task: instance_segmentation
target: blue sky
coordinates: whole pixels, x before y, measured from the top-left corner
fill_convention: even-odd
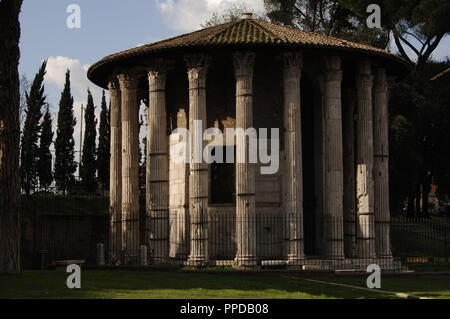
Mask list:
[[[90,83],[86,76],[88,67],[106,55],[198,29],[200,24],[211,16],[213,12],[224,10],[234,4],[241,2],[240,0],[87,0],[24,0],[20,17],[21,27],[21,38],[20,43],[21,55],[19,72],[26,75],[31,82],[43,60],[48,59],[47,72],[45,83],[47,99],[54,118],[54,125],[56,129],[56,118],[60,95],[63,87],[65,71],[68,67],[71,71],[71,85],[74,98],[74,110],[77,121],[75,132],[76,149],[78,149],[81,103],[86,104],[88,86],[92,92],[96,106],[100,105],[101,97],[101,89]],[[66,11],[69,4],[78,4],[81,9],[81,29],[68,29],[66,22],[69,15]],[[255,11],[261,11],[263,7],[263,0],[246,1],[247,6]],[[96,110],[98,116],[100,110],[98,106]],[[145,132],[141,132],[141,137],[145,136]]]
[[[263,12],[263,0],[116,0],[24,0],[20,18],[22,31],[20,44],[21,52],[19,71],[31,81],[44,59],[49,59],[45,81],[47,98],[55,118],[66,69],[71,68],[72,91],[75,101],[75,112],[78,124],[81,104],[86,102],[87,96],[86,89],[91,88],[96,106],[100,104],[101,90],[87,80],[85,73],[88,67],[106,55],[194,30],[215,12],[220,12],[235,4],[243,3],[254,12]],[[81,29],[69,29],[65,23],[69,15],[66,10],[70,4],[78,4],[81,9]],[[441,59],[450,55],[450,37],[446,37],[436,50],[435,57]],[[74,135],[78,145],[78,134]],[[79,132],[77,123],[75,132]]]

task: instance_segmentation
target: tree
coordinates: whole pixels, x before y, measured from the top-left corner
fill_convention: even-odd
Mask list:
[[[421,72],[413,72],[402,81],[394,85],[391,90],[390,108],[390,146],[391,150],[390,163],[390,185],[392,204],[392,208],[397,210],[399,205],[407,196],[408,200],[408,216],[428,216],[428,199],[432,182],[436,183],[442,192],[446,192],[449,188],[450,168],[448,164],[450,144],[448,129],[450,121],[450,114],[448,88],[449,81],[443,76],[440,80],[430,81],[431,76],[437,74],[436,67],[440,70],[449,68],[449,62],[427,62],[422,68]],[[422,201],[422,208],[419,206]]]
[[[102,97],[100,118],[99,133],[99,141],[97,153],[97,162],[98,180],[101,184],[104,190],[109,187],[109,178],[110,174],[109,170],[110,166],[110,132],[109,111],[107,105],[105,96],[105,92],[103,91]]]
[[[443,38],[450,32],[450,25],[448,21],[450,14],[450,2],[446,0],[399,0],[395,1],[385,0],[342,0],[341,3],[348,8],[361,17],[367,15],[366,9],[369,4],[376,4],[380,5],[382,12],[381,17],[382,27],[391,33],[397,48],[402,57],[412,65],[419,69],[426,63]],[[408,48],[411,52],[412,58],[407,53]]]
[[[205,28],[222,24],[240,19],[243,13],[249,12],[249,8],[242,3],[240,4],[236,4],[230,7],[229,9],[222,13],[214,12],[210,18],[200,25],[203,28]],[[262,14],[254,14],[253,18],[265,20],[268,18]]]
[[[408,198],[408,216],[428,215],[428,195],[430,191],[432,180],[441,180],[440,175],[445,173],[446,169],[439,166],[437,161],[441,161],[446,148],[439,140],[447,134],[438,125],[442,120],[443,116],[440,105],[442,100],[436,93],[436,88],[431,88],[429,81],[431,75],[427,74],[435,67],[433,61],[429,61],[432,54],[444,36],[450,32],[450,25],[447,20],[450,13],[450,2],[443,0],[388,1],[358,0],[342,0],[341,3],[361,17],[366,15],[365,11],[368,5],[372,3],[380,5],[382,12],[381,18],[382,27],[390,33],[401,57],[414,67],[408,76],[392,88],[391,93],[390,111],[391,115],[390,137],[394,137],[391,155],[390,176],[391,192],[395,207],[405,193]],[[396,143],[395,138],[403,135],[404,143]],[[393,125],[401,117],[405,126]],[[421,200],[423,204],[422,210],[420,206]],[[444,161],[448,162],[448,156]]]
[[[430,82],[433,93],[433,103],[439,106],[437,110],[436,131],[435,138],[439,156],[435,158],[435,173],[433,177],[434,182],[437,186],[437,195],[440,200],[445,199],[445,195],[450,195],[450,167],[449,163],[450,155],[450,93],[448,89],[450,85],[450,61],[446,61],[447,72],[442,72],[437,76],[433,76]]]
[[[11,0],[7,1],[0,1],[0,125],[0,274],[20,274],[20,228],[19,207],[20,189],[19,166],[19,143],[20,137],[19,114],[19,79],[18,68],[20,53],[19,45],[20,31],[19,15],[21,8],[22,0]]]
[[[81,163],[80,171],[80,175],[82,182],[82,186],[85,192],[89,194],[93,194],[97,188],[96,173],[97,166],[96,157],[96,126],[97,122],[95,118],[95,108],[93,100],[92,95],[88,88],[88,98],[86,107],[85,112],[85,130]]]
[[[367,44],[382,48],[386,48],[389,41],[388,33],[384,30],[372,29],[368,28],[366,22],[366,17],[355,14],[355,12],[343,5],[342,1],[338,0],[264,0],[268,16],[272,22],[301,29],[301,30],[318,33],[328,36],[334,36],[353,41]]]
[[[48,104],[47,106],[41,126],[40,144],[39,146],[38,155],[37,172],[39,179],[39,184],[41,188],[47,189],[51,184],[53,180],[52,167],[52,155],[50,149],[50,147],[53,142],[52,120],[50,114]]]
[[[37,184],[37,177],[38,145],[40,126],[40,122],[42,115],[41,107],[45,105],[44,85],[43,83],[46,72],[46,67],[47,61],[45,60],[42,64],[32,83],[29,94],[25,92],[26,98],[26,116],[23,131],[21,145],[21,157],[20,172],[21,186],[27,195],[29,195],[32,188],[33,190]]]
[[[69,188],[73,185],[75,179],[74,175],[77,165],[75,161],[74,146],[75,144],[73,136],[76,121],[73,110],[73,97],[71,96],[70,83],[70,72],[68,69],[66,73],[65,85],[61,95],[59,106],[57,125],[57,135],[55,143],[55,153],[54,176],[57,186],[65,195]]]

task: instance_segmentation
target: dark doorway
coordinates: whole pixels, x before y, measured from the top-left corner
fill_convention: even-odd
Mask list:
[[[210,165],[211,171],[210,196],[211,204],[233,204],[235,201],[235,163],[226,163],[227,152],[235,153],[235,146],[215,146],[211,152],[213,156],[218,149],[221,148],[223,153],[224,159],[224,163],[213,163]]]

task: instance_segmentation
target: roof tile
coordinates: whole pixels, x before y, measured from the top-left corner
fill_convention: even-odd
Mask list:
[[[95,82],[99,82],[97,76],[94,75],[98,70],[109,66],[113,63],[140,55],[151,54],[158,51],[185,47],[222,45],[220,46],[245,44],[272,44],[281,45],[285,44],[303,46],[313,48],[331,48],[353,50],[380,55],[391,58],[403,63],[401,59],[396,57],[387,51],[366,45],[315,33],[303,31],[295,28],[278,25],[261,20],[251,19],[241,19],[182,35],[172,38],[117,53],[104,58],[92,66],[88,72],[88,77]]]

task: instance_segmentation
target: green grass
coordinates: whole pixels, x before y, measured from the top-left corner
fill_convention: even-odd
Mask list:
[[[433,262],[425,263],[407,263],[408,269],[413,270],[417,272],[450,272],[450,263],[446,263],[446,260],[442,258],[435,258],[434,257]]]
[[[208,273],[144,271],[108,271],[82,270],[82,289],[66,289],[66,279],[68,275],[63,271],[25,271],[21,276],[0,276],[0,298],[111,298],[192,299],[201,298],[224,299],[230,298],[243,299],[270,299],[275,298],[292,299],[353,298],[371,299],[376,298],[395,298],[395,296],[381,294],[369,291],[364,291],[309,282],[305,279],[313,279],[325,281],[345,283],[365,287],[366,276],[333,276],[308,274],[304,275],[296,275],[288,273],[214,273]],[[403,292],[436,298],[450,298],[450,281],[448,276],[445,280],[434,277],[426,278],[407,277],[399,276],[395,277],[385,276],[382,280],[382,289]]]

